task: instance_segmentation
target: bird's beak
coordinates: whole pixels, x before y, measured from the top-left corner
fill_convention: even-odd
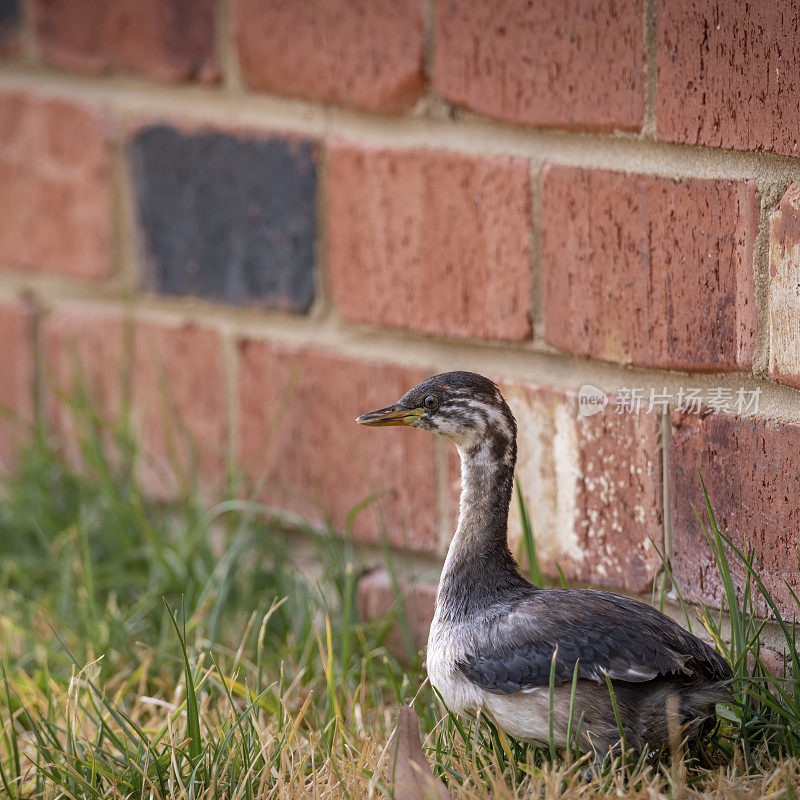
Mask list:
[[[355,421],[366,426],[391,426],[412,425],[424,412],[424,408],[410,409],[398,404],[397,404],[359,416]]]

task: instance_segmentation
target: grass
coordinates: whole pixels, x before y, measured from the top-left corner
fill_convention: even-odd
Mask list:
[[[699,617],[708,634],[731,665],[737,680],[734,685],[736,702],[727,712],[728,721],[733,723],[737,742],[749,764],[758,764],[759,753],[766,752],[800,758],[800,662],[798,658],[796,621],[800,611],[800,600],[787,582],[796,609],[791,622],[785,620],[767,588],[754,568],[754,551],[750,548],[740,549],[719,527],[704,483],[701,476],[705,515],[697,514],[698,522],[706,537],[724,590],[723,608],[727,610],[730,622],[730,642],[725,641],[721,612],[715,613],[701,604]],[[765,621],[758,616],[757,607],[759,599],[764,601],[778,624],[782,637],[782,649],[789,662],[781,678],[771,675],[761,656],[761,642]],[[737,586],[730,565],[731,558],[744,566],[744,584]]]
[[[794,797],[800,789],[800,718],[797,655],[793,679],[770,679],[759,656],[761,622],[754,613],[755,597],[768,596],[752,567],[752,556],[736,550],[718,529],[708,502],[703,522],[724,581],[733,637],[729,645],[722,638],[722,617],[702,607],[698,617],[736,669],[738,702],[721,710],[725,717],[703,752],[679,748],[658,760],[617,759],[587,783],[580,773],[586,763],[553,747],[537,749],[514,741],[485,721],[456,719],[447,713],[426,681],[419,654],[401,662],[383,644],[393,621],[408,633],[399,602],[388,618],[360,623],[355,603],[360,567],[351,541],[333,531],[302,530],[315,545],[322,573],[312,578],[297,570],[289,545],[297,529],[259,503],[243,500],[243,487],[232,480],[228,498],[208,508],[187,483],[182,498],[166,506],[149,502],[136,478],[137,449],[125,426],[109,426],[80,398],[70,409],[80,421],[80,470],[52,439],[37,432],[4,489],[0,513],[0,795],[12,798],[351,798],[392,796],[388,778],[389,744],[400,704],[412,701],[422,721],[426,753],[435,772],[458,798],[587,797]],[[526,561],[535,579],[542,582],[524,503]],[[749,580],[736,592],[727,559],[743,559]],[[787,645],[794,648],[794,626],[783,622]]]

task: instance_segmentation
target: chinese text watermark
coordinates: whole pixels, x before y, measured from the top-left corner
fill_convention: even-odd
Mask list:
[[[665,387],[661,390],[643,388],[625,387],[619,388],[611,397],[601,389],[588,384],[581,387],[578,393],[578,417],[588,417],[597,414],[610,405],[614,414],[665,413],[671,408],[679,412],[698,413],[705,411],[726,411],[741,414],[750,414],[757,413],[761,391],[758,387],[754,389],[717,387],[706,388],[681,386],[674,393]]]

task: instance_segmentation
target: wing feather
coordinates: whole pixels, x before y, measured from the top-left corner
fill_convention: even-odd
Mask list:
[[[479,627],[466,656],[456,665],[468,679],[490,692],[508,694],[549,684],[552,659],[555,651],[554,677],[556,686],[571,680],[576,663],[579,678],[603,682],[607,674],[612,680],[640,683],[664,676],[684,676],[688,681],[704,676],[710,680],[723,680],[731,676],[730,670],[724,659],[705,643],[685,631],[670,618],[641,602],[610,593],[587,590],[541,590],[495,609]]]

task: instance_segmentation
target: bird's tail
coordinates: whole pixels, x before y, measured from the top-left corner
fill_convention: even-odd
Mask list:
[[[715,703],[728,701],[730,697],[727,681],[703,685],[682,683],[674,681],[665,681],[660,685],[652,686],[645,697],[639,690],[628,699],[623,692],[630,720],[634,723],[632,728],[637,734],[632,743],[637,746],[657,746],[668,743],[677,743],[685,737],[692,739],[702,734],[707,724],[713,724],[715,720]]]
[[[715,704],[727,702],[731,699],[730,688],[730,681],[721,681],[686,690],[680,693],[678,703],[680,728],[683,735],[687,735],[691,738],[702,737],[713,728],[716,722]],[[675,731],[675,716],[671,719],[668,711],[668,726],[670,730],[670,741],[674,741]]]
[[[680,705],[681,716],[687,721],[703,716],[710,716],[716,703],[730,702],[731,696],[730,688],[731,680],[726,680],[687,690],[682,693]]]

